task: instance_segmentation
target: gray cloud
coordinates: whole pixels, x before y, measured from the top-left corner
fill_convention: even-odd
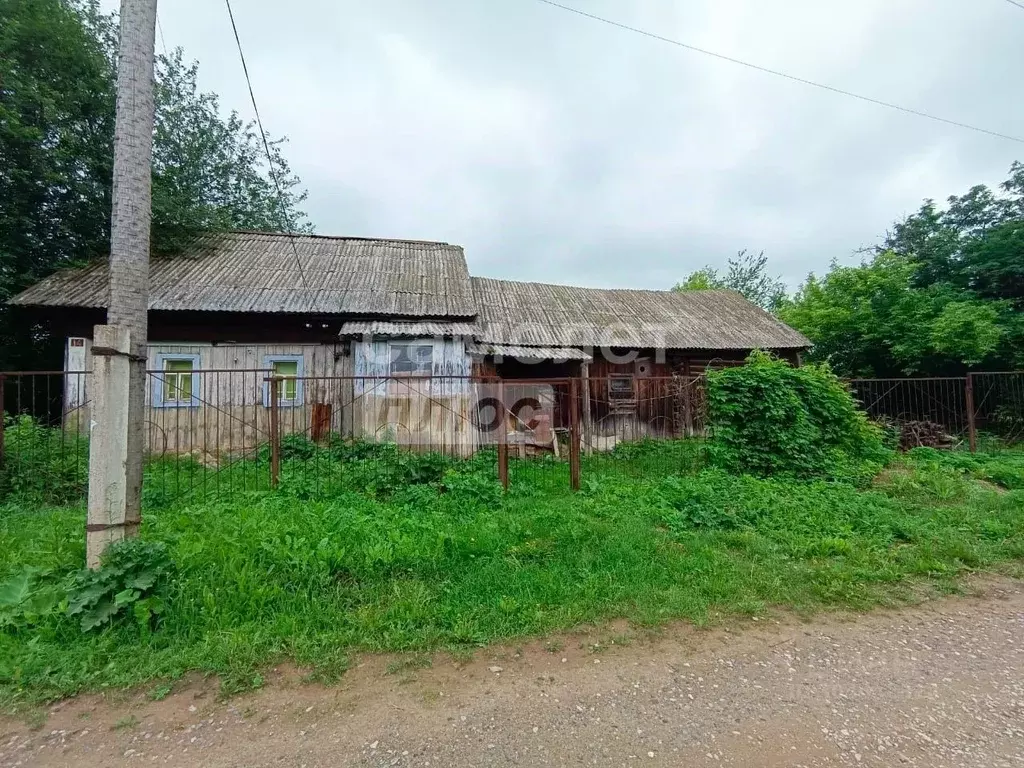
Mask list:
[[[235,9],[265,124],[273,134],[290,136],[289,159],[311,192],[307,208],[319,232],[447,240],[463,244],[476,275],[605,286],[664,288],[705,263],[720,265],[739,248],[765,249],[775,269],[792,284],[878,238],[896,217],[916,209],[924,197],[944,198],[979,182],[997,184],[1023,152],[1020,145],[946,126],[778,79],[580,18],[529,0],[463,0],[346,2],[249,0]],[[703,47],[900,104],[1009,133],[1024,133],[1024,104],[1013,84],[1024,67],[1024,15],[1005,3],[940,0],[763,3],[756,0],[564,0],[576,7]],[[222,95],[224,107],[251,113],[224,6],[209,0],[178,0],[160,7],[166,43],[201,61],[201,85]]]

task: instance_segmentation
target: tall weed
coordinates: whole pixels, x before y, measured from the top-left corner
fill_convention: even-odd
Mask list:
[[[62,505],[84,500],[88,481],[88,441],[76,432],[45,426],[29,416],[6,417],[4,462],[0,470],[0,497],[10,502]]]
[[[744,366],[709,372],[708,377],[708,402],[710,422],[714,438],[709,444],[709,454],[714,464],[734,474],[748,473],[763,477],[828,478],[864,483],[880,470],[892,454],[884,447],[882,431],[867,419],[844,384],[826,366],[808,365],[796,368],[763,352],[754,351]]]

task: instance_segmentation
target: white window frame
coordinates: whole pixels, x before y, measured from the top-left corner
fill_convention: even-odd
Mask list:
[[[158,353],[155,360],[156,370],[153,374],[153,386],[151,398],[152,408],[187,408],[200,407],[200,372],[201,368],[200,355],[184,353]],[[167,381],[164,375],[166,363],[173,361],[188,361],[192,363],[191,384],[191,397],[188,401],[182,400],[174,400],[168,401],[164,398]]]
[[[403,339],[388,341],[387,376],[396,378],[401,377],[407,378],[420,377],[432,377],[436,360],[437,351],[435,342],[431,339],[420,340],[418,339]],[[395,372],[393,369],[393,364],[396,358],[394,347],[429,347],[431,351],[431,355],[428,373],[408,372]]]
[[[304,404],[304,356],[300,354],[275,354],[263,356],[263,366],[268,372],[268,377],[272,375],[273,364],[279,362],[296,362],[296,390],[294,399],[279,397],[278,402],[278,407],[298,407]],[[270,381],[264,381],[263,388],[263,401],[264,407],[270,408]]]

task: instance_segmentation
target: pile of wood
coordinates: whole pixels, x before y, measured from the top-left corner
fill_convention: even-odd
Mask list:
[[[948,433],[943,425],[935,422],[910,420],[897,422],[891,426],[899,430],[899,449],[905,451],[917,447],[929,447],[939,449],[952,449],[957,439]]]

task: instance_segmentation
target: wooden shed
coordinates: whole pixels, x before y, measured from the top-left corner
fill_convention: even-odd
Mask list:
[[[199,237],[179,256],[151,261],[147,415],[150,452],[229,453],[251,451],[268,438],[272,413],[283,431],[322,440],[334,435],[399,442],[413,448],[466,455],[494,439],[509,419],[515,428],[558,430],[567,426],[567,378],[579,378],[590,447],[610,447],[618,439],[693,434],[701,394],[694,379],[709,366],[737,364],[754,348],[771,350],[796,362],[809,340],[733,291],[686,292],[588,288],[470,277],[462,247],[439,242],[302,235],[238,231]],[[66,340],[64,406],[66,423],[85,428],[89,419],[92,326],[105,322],[108,272],[105,261],[56,273],[15,297],[11,302]],[[493,380],[510,382],[497,404]]]
[[[652,437],[680,437],[698,432],[703,393],[699,377],[709,368],[741,364],[753,349],[765,349],[799,364],[801,352],[811,345],[807,338],[732,290],[713,290],[688,292],[592,288],[472,277],[472,284],[478,313],[476,341],[470,347],[478,373],[510,378],[548,380],[559,377],[580,377],[586,438],[594,448],[608,448],[618,441]],[[556,429],[566,426],[567,416],[556,408],[551,420]]]
[[[282,377],[276,408],[282,429],[320,439],[329,434],[392,440],[415,447],[438,448],[465,454],[473,450],[471,390],[467,389],[472,364],[465,347],[475,331],[476,311],[463,248],[448,243],[245,232],[201,236],[180,256],[151,261],[147,431],[150,451],[204,453],[249,451],[267,439],[272,406],[267,378]],[[88,424],[89,378],[92,327],[106,319],[107,263],[57,272],[12,300],[67,340],[65,410],[69,422]]]

